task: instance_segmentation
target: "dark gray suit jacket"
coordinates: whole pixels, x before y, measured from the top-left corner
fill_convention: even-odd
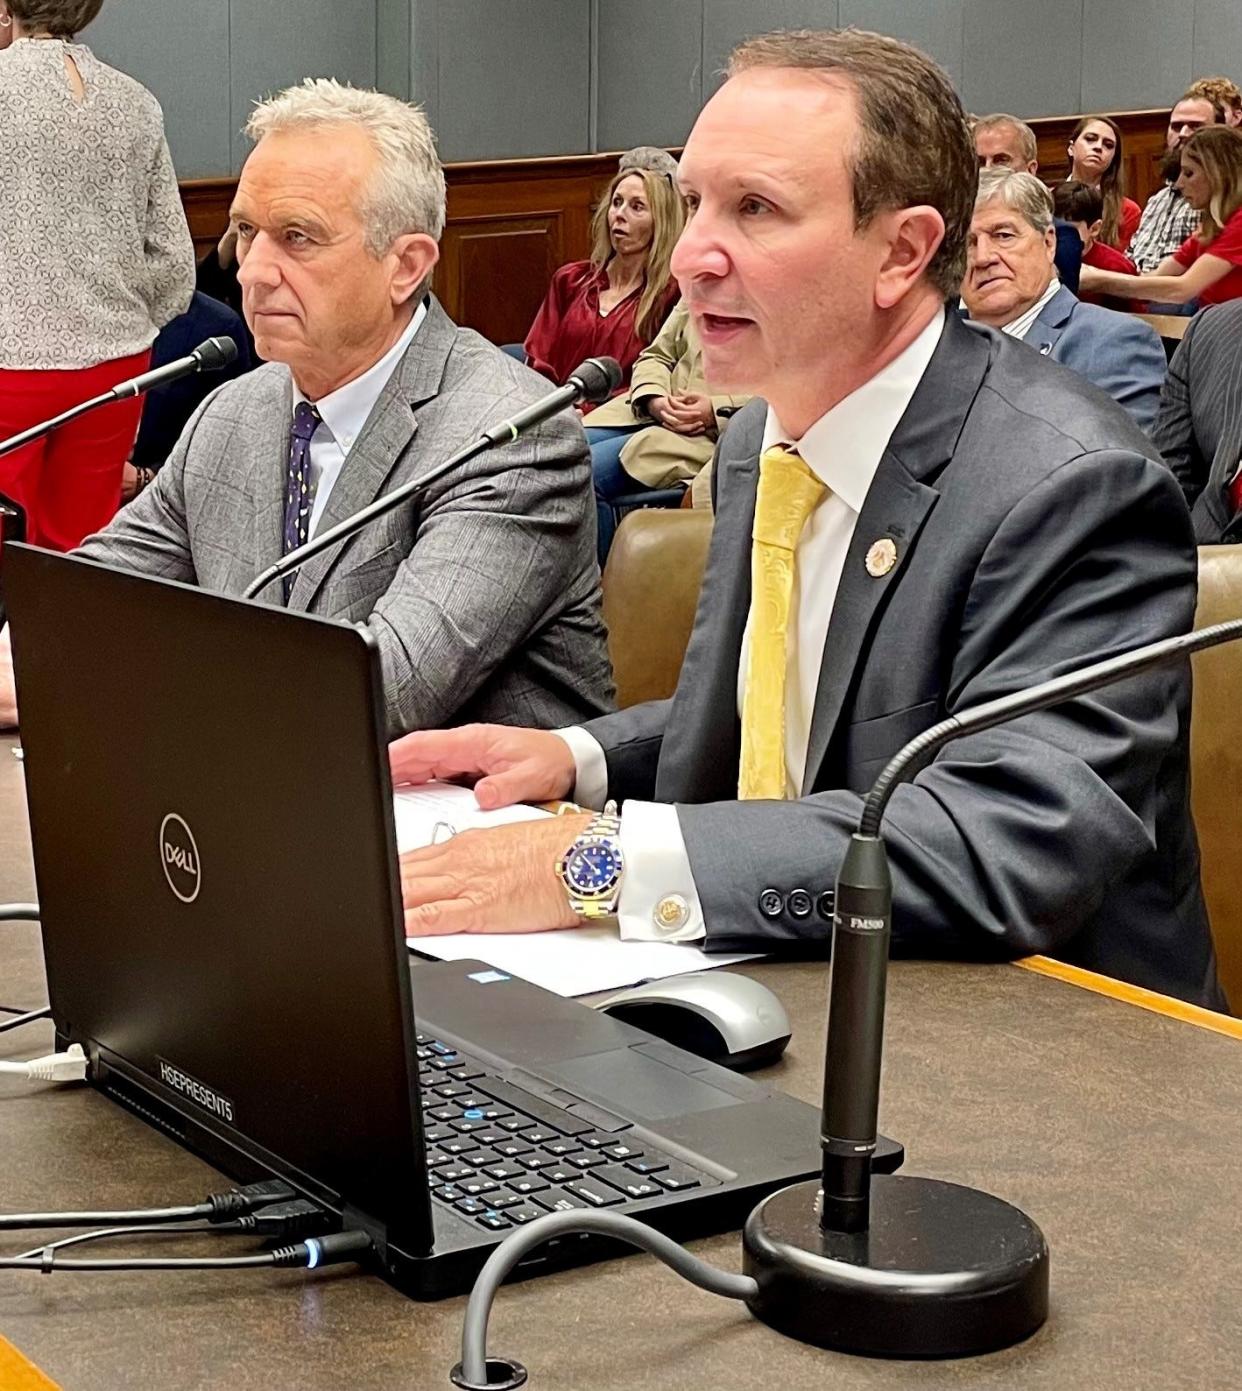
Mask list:
[[[1079,373],[1122,406],[1141,428],[1149,432],[1156,416],[1166,369],[1166,357],[1159,337],[1149,325],[1133,316],[1082,302],[1064,285],[1046,304],[1022,341],[1041,354]]]
[[[404,505],[308,562],[297,574],[288,607],[366,624],[378,641],[383,665],[389,734],[476,720],[551,728],[612,709],[614,691],[601,614],[589,461],[581,426],[565,413],[503,448],[492,449],[438,482],[414,505]],[[271,364],[220,389],[195,413],[156,482],[80,549],[91,558],[237,595],[281,554],[282,512],[292,413],[292,379],[286,366]],[[349,453],[319,523],[324,530],[443,460],[492,425],[543,396],[548,383],[471,331],[457,328],[433,298],[428,313]],[[265,603],[283,603],[279,582],[260,596]]]
[[[1242,513],[1233,513],[1226,490],[1242,458],[1242,299],[1203,309],[1192,321],[1169,366],[1153,439],[1177,478],[1190,505],[1196,539],[1202,544],[1242,541]]]
[[[1021,344],[950,316],[935,354],[879,465],[854,533],[828,629],[801,800],[736,802],[740,739],[736,694],[741,641],[750,601],[750,541],[764,405],[758,401],[735,417],[719,448],[717,520],[687,656],[674,698],[603,717],[587,726],[607,753],[610,795],[676,802],[712,949],[824,949],[830,925],[805,903],[831,887],[866,792],[889,758],[907,741],[949,713],[1192,626],[1197,562],[1186,508],[1174,481],[1134,423],[1071,372],[1035,357]],[[1202,1004],[1220,1004],[1188,798],[1189,672],[1183,668],[1146,674],[1094,696],[955,742],[891,800],[884,825],[895,886],[894,948],[911,954],[988,956],[1043,952]],[[898,564],[880,579],[866,572],[865,553],[882,536],[896,542]]]

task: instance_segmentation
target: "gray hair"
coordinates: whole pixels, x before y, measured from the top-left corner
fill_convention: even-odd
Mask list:
[[[1050,193],[1041,180],[1031,174],[994,167],[980,171],[975,207],[976,212],[986,204],[998,201],[1017,212],[1042,236],[1053,226],[1053,205]]]
[[[446,192],[444,174],[435,150],[434,136],[421,107],[386,94],[353,87],[328,78],[310,78],[256,105],[246,125],[246,135],[256,143],[267,135],[337,125],[356,125],[368,135],[378,155],[378,167],[361,213],[366,229],[365,245],[376,258],[386,253],[398,236],[414,232],[426,233],[438,241],[445,225]]]
[[[981,131],[1006,128],[1013,130],[1017,136],[1022,158],[1027,164],[1037,160],[1038,150],[1037,138],[1034,131],[1028,124],[1007,113],[995,113],[976,118],[972,126],[972,133],[976,134]]]

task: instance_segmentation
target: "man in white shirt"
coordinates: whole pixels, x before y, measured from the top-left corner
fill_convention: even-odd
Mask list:
[[[395,782],[473,776],[481,806],[570,796],[598,808],[607,797],[623,804],[619,822],[607,810],[469,833],[402,857],[408,934],[565,928],[615,908],[623,937],[703,941],[707,950],[825,951],[830,936],[835,875],[868,787],[905,742],[951,712],[1191,626],[1196,564],[1186,509],[1175,481],[1137,428],[1085,384],[1007,337],[945,313],[962,277],[976,175],[975,147],[949,80],[925,56],[892,39],[851,31],[767,36],[743,44],[689,137],[678,176],[693,213],[672,261],[715,388],[760,396],[734,418],[716,456],[717,516],[695,624],[675,696],[555,733],[480,727],[408,737],[390,748]],[[894,942],[901,951],[998,956],[1043,951],[1205,1004],[1220,1005],[1187,801],[1187,675],[1174,670],[949,745],[893,796],[884,822],[894,879]]]

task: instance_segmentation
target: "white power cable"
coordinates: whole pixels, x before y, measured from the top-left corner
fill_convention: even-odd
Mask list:
[[[71,1044],[67,1052],[55,1053],[25,1062],[0,1062],[0,1075],[16,1076],[32,1082],[54,1082],[58,1083],[84,1080],[87,1072],[87,1060],[80,1044]]]

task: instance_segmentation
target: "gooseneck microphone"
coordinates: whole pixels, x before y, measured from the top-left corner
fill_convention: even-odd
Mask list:
[[[221,370],[236,359],[238,350],[235,341],[229,337],[213,337],[204,341],[187,356],[123,382],[104,393],[74,407],[51,419],[0,442],[0,458],[51,433],[61,426],[97,408],[117,401],[134,398],[153,388],[195,373]]]
[[[1052,706],[1216,645],[1242,638],[1242,618],[1159,641],[951,715],[908,743],[888,762],[867,797],[836,883],[821,1140],[823,1181],[786,1188],[764,1200],[751,1214],[744,1231],[744,1270],[756,1280],[757,1293],[746,1302],[754,1315],[778,1331],[814,1345],[867,1355],[919,1358],[973,1355],[1013,1345],[1040,1328],[1048,1313],[1048,1249],[1040,1229],[1020,1210],[984,1192],[934,1179],[877,1174],[870,1159],[875,1148],[892,904],[891,877],[880,829],[884,809],[897,786],[925,766],[946,742]]]
[[[374,520],[419,495],[439,479],[490,448],[516,441],[520,435],[570,406],[584,401],[597,402],[607,399],[621,384],[622,372],[617,360],[607,357],[587,358],[568,378],[566,384],[517,413],[513,417],[483,431],[479,437],[427,472],[382,496],[363,509],[292,550],[258,576],[245,590],[243,597],[252,598],[277,579],[301,567],[314,556],[356,533]]]

